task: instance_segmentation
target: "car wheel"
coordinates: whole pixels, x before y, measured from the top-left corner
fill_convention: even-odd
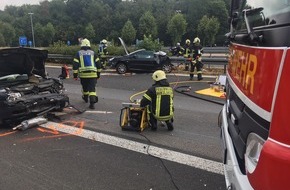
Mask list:
[[[127,71],[128,70],[126,65],[123,63],[119,63],[116,67],[116,71],[120,74],[125,74]]]
[[[165,64],[162,66],[162,70],[166,73],[170,73],[172,70],[172,65],[170,64]]]

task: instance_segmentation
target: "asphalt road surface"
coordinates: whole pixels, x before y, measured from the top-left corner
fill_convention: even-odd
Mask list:
[[[186,81],[190,77],[174,74],[168,75],[168,79],[174,88],[182,86],[186,89],[192,87],[186,94],[175,92],[174,97],[175,112],[174,131],[168,131],[166,127],[159,125],[157,131],[152,131],[148,127],[142,132],[122,130],[119,124],[122,103],[141,98],[145,90],[152,85],[151,73],[142,73],[123,75],[107,72],[102,74],[101,78],[98,82],[97,87],[99,99],[95,110],[89,110],[87,105],[81,98],[81,87],[79,82],[72,79],[64,80],[66,91],[70,98],[70,103],[79,110],[87,111],[80,113],[72,107],[65,108],[62,113],[54,113],[49,118],[49,122],[38,127],[31,128],[24,131],[14,131],[9,127],[1,127],[0,132],[0,150],[1,154],[0,161],[0,189],[7,190],[21,189],[25,190],[58,189],[131,190],[172,190],[196,190],[205,189],[212,190],[226,188],[223,172],[221,143],[220,138],[220,130],[217,126],[218,120],[218,115],[222,108],[223,99],[200,95],[194,92],[209,87],[208,82],[215,79],[205,77],[203,82],[193,81]],[[49,75],[53,77],[58,76],[60,72],[60,68],[48,68]]]

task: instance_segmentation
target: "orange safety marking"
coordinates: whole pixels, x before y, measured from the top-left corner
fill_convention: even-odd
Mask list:
[[[71,127],[75,127],[76,130],[72,133],[70,134],[61,134],[58,130],[57,132],[56,126],[52,125],[48,126],[48,128],[46,128],[38,127],[37,130],[38,131],[42,133],[50,134],[51,135],[47,136],[28,138],[27,138],[22,141],[28,141],[44,139],[55,138],[70,136],[76,135],[80,135],[83,131],[84,126],[85,122],[83,121],[65,121],[62,123],[57,124],[57,127],[64,128],[68,125]],[[8,136],[13,134],[17,132],[18,131],[12,131],[10,132],[0,133],[0,137]]]
[[[0,138],[1,137],[7,136],[11,134],[16,133],[16,131],[11,131],[13,132],[7,132],[0,134]]]

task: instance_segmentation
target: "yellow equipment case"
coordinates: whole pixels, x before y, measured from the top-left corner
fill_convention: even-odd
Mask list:
[[[123,108],[121,109],[120,118],[120,127],[124,130],[138,131],[142,131],[148,126],[147,113],[146,108],[140,107],[140,104],[136,103],[122,103]]]

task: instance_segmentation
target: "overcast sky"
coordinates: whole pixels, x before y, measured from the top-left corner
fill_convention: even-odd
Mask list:
[[[43,1],[41,0],[0,0],[0,10],[4,10],[4,7],[7,5],[22,6],[20,5],[27,4],[39,4],[40,1]]]

